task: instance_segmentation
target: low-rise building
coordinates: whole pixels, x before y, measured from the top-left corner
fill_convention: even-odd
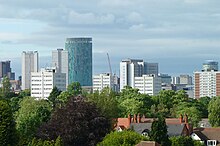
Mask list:
[[[161,78],[155,75],[143,75],[140,77],[135,77],[135,87],[133,87],[139,89],[139,92],[143,94],[156,95],[160,92],[161,88]]]
[[[98,91],[100,92],[101,91],[106,87],[110,88],[111,89],[116,92],[120,91],[119,90],[119,88],[118,77],[116,75],[112,75],[109,73],[105,73],[101,74],[93,76],[93,92]]]
[[[66,90],[66,74],[64,73],[57,73],[55,69],[41,69],[41,71],[39,72],[32,72],[31,75],[31,96],[40,99],[44,99],[48,98],[53,88],[54,87],[56,86],[59,90],[63,91]]]

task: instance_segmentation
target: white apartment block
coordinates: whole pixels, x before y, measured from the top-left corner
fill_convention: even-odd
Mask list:
[[[117,92],[119,91],[119,84],[117,83],[118,79],[119,78],[115,75],[112,75],[108,73],[105,73],[101,74],[93,76],[93,92],[97,91],[101,92],[105,87],[108,87],[114,91]]]
[[[31,85],[31,72],[38,72],[39,61],[38,58],[38,52],[36,51],[31,51],[25,52],[24,50],[22,53],[22,90],[29,89],[30,89]]]
[[[53,88],[54,87],[56,86],[59,90],[63,91],[66,90],[66,74],[64,73],[57,73],[55,69],[41,69],[41,71],[39,72],[32,72],[31,75],[31,96],[36,98],[39,99],[47,99],[49,96]]]
[[[142,77],[135,77],[135,87],[133,87],[139,89],[139,92],[143,94],[153,95],[157,95],[161,90],[161,78],[155,75],[142,75]]]
[[[216,96],[220,96],[220,71],[216,71],[212,70],[210,71],[194,72],[194,95],[197,99],[201,97],[207,96],[212,97]]]
[[[56,67],[57,72],[60,73],[66,73],[66,83],[68,86],[68,51],[62,49],[58,49],[53,51],[52,52],[52,67]]]

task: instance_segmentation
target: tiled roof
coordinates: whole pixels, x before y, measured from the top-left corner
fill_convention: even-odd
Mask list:
[[[216,141],[220,142],[220,128],[196,128],[194,129],[194,133],[195,133],[203,140],[218,140]]]

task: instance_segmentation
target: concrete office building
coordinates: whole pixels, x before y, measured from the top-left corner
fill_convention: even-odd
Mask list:
[[[22,90],[29,89],[30,89],[31,85],[31,72],[38,72],[39,62],[38,56],[38,52],[36,51],[29,51],[27,52],[23,51],[22,54]]]
[[[100,92],[101,91],[106,87],[107,87],[116,92],[120,91],[119,90],[118,77],[116,75],[112,75],[108,73],[102,73],[104,74],[95,75],[93,78],[93,92],[98,91]]]
[[[11,67],[10,63],[12,62],[9,61],[1,61],[0,64],[0,78],[2,78],[6,76],[11,80],[15,80],[15,73],[11,71]]]
[[[218,71],[218,64],[219,63],[215,62],[213,67],[213,64],[207,66],[207,61],[204,68],[204,63],[203,65],[203,69],[202,71],[198,71],[194,72],[194,97],[198,99],[198,98],[206,96],[212,97],[216,96],[220,96],[220,71]]]
[[[186,75],[180,75],[180,84],[191,85],[192,85],[192,77],[190,75],[184,74]]]
[[[139,89],[139,92],[143,94],[153,95],[157,95],[161,90],[161,78],[155,75],[143,75],[140,77],[135,77],[135,87],[133,87]]]
[[[56,69],[41,69],[41,71],[39,72],[32,72],[31,75],[31,96],[36,98],[39,99],[47,99],[49,96],[53,88],[54,87],[56,86],[59,90],[64,91],[66,90],[66,74],[64,73],[60,73],[56,72]]]
[[[68,74],[68,80],[69,84],[73,82],[79,82],[81,85],[82,86],[92,87],[92,38],[67,38],[66,41],[65,46],[65,50],[69,51],[68,52],[68,69],[69,67]]]
[[[136,77],[140,77],[145,74],[155,74],[156,77],[158,74],[158,63],[149,63],[145,62],[141,59],[125,59],[120,62],[120,89],[121,91],[124,87],[125,86],[130,86],[134,88],[135,87],[134,78]]]
[[[66,82],[68,86],[68,51],[62,49],[58,49],[53,51],[52,52],[52,67],[55,67],[58,73],[65,73],[66,75]]]

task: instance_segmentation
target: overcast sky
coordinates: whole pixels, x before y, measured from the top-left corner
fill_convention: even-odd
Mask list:
[[[65,39],[68,37],[84,37],[88,36],[93,38],[93,51],[94,73],[109,72],[106,53],[108,52],[110,56],[113,71],[119,73],[119,62],[125,58],[134,58],[143,59],[148,62],[158,62],[160,67],[160,72],[165,73],[174,74],[188,73],[192,74],[196,70],[200,70],[204,60],[211,59],[218,61],[220,60],[220,0],[34,0],[0,0],[0,60],[12,60],[12,64],[13,70],[20,74],[21,67],[20,64],[21,51],[38,50],[41,57],[41,65],[46,66],[50,65],[51,55],[51,51],[60,48],[64,48]]]

